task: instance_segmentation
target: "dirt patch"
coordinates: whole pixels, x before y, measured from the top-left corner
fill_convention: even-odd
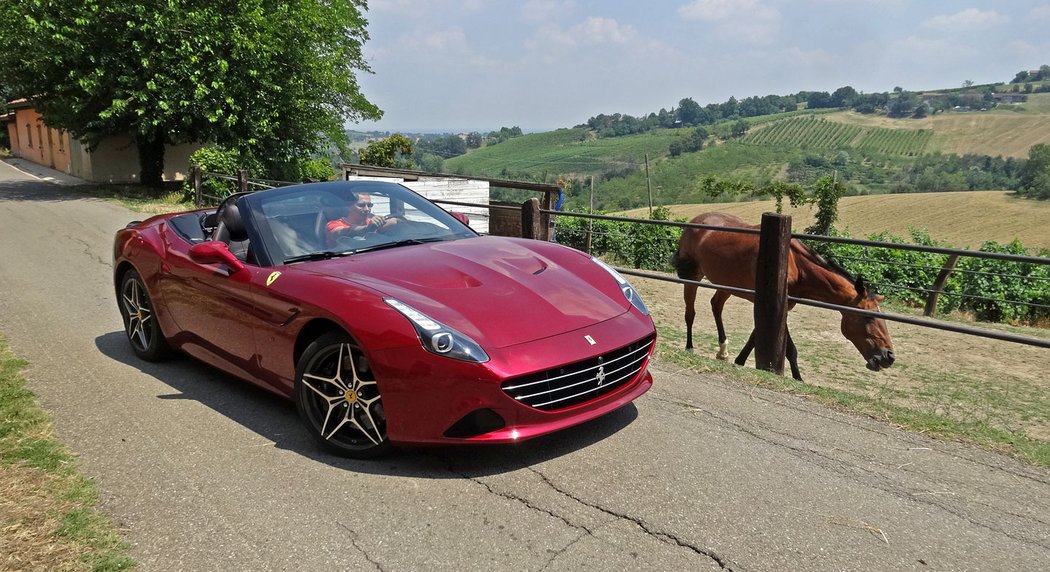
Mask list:
[[[1050,357],[1046,349],[894,322],[889,323],[897,361],[891,368],[878,372],[868,371],[860,354],[839,332],[840,313],[798,305],[789,315],[789,330],[799,350],[800,371],[807,384],[843,390],[883,400],[918,411],[1025,435],[1034,439],[1050,441],[1050,379],[1045,373]],[[632,277],[632,281],[642,294],[665,340],[679,348],[684,347],[684,330],[682,286],[672,282]],[[717,348],[716,332],[710,309],[711,289],[702,288],[698,295],[694,328],[695,355],[713,359]],[[733,297],[726,305],[723,315],[729,341],[731,358],[736,356],[750,332],[753,324],[753,307],[749,302]],[[1047,330],[1010,328],[1011,332],[1043,339],[1050,338]],[[886,312],[901,313],[910,310],[883,308]],[[980,328],[996,328],[1000,326],[983,324],[971,324]],[[745,367],[754,368],[753,354]]]

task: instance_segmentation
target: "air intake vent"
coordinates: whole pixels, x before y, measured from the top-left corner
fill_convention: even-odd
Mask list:
[[[651,336],[603,355],[557,368],[508,380],[502,384],[502,390],[517,401],[541,410],[554,411],[582,403],[614,391],[639,375],[645,365],[655,337]]]

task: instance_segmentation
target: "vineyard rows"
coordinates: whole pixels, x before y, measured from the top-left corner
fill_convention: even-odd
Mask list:
[[[780,146],[792,146],[804,149],[856,149],[876,153],[912,156],[922,154],[933,137],[932,130],[909,130],[874,127],[864,127],[831,121],[813,116],[791,117],[750,132],[744,137],[743,142],[757,145]]]

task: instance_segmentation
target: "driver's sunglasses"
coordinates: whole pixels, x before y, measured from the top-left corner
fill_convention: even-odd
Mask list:
[[[369,202],[369,203],[358,202],[355,206],[359,208],[371,208],[373,207],[373,203]]]

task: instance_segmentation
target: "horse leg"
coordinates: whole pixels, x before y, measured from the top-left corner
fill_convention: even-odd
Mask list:
[[[797,349],[789,333],[785,328],[786,340],[786,356],[791,369],[793,379],[801,382],[802,378],[799,371],[797,360],[798,355],[797,353]]]
[[[721,290],[716,290],[711,300],[711,306],[717,330],[719,347],[716,358],[722,360],[728,360],[728,349],[727,338],[722,319],[722,313],[725,303],[731,294]]]
[[[693,284],[684,284],[684,291],[685,313],[684,317],[686,328],[686,351],[693,352],[692,331],[695,314],[695,302],[697,290],[697,286]]]
[[[735,360],[736,365],[740,366],[744,366],[755,344],[755,332],[753,329],[747,341]]]

